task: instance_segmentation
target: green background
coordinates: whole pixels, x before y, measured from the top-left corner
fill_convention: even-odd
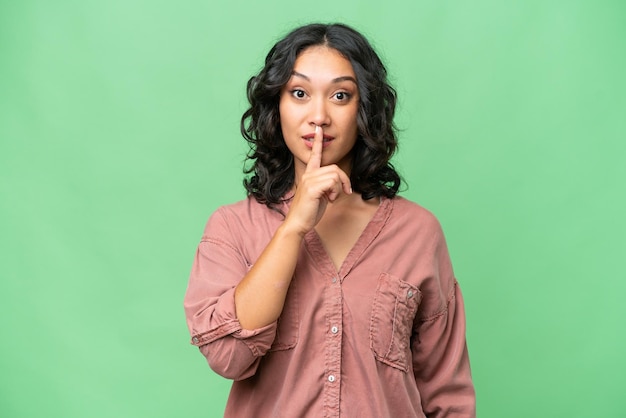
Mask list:
[[[182,306],[189,270],[206,219],[217,206],[244,198],[241,168],[246,147],[237,127],[245,107],[245,81],[258,70],[268,48],[293,26],[314,21],[345,21],[364,32],[382,55],[399,94],[400,151],[395,162],[409,186],[402,194],[432,210],[441,219],[466,300],[469,344],[481,418],[536,417],[626,417],[626,319],[624,269],[626,225],[626,4],[622,0],[556,1],[271,1],[258,2],[119,0],[0,1],[0,417],[221,417],[230,383],[214,374],[189,341]]]

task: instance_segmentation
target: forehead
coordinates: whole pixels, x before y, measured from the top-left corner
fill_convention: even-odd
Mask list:
[[[350,76],[354,77],[355,75],[351,62],[335,49],[325,46],[312,46],[302,51],[298,56],[294,64],[294,71],[309,77],[324,78],[334,78],[342,76]]]

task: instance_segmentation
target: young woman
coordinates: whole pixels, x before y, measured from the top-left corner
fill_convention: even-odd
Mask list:
[[[242,117],[242,132],[251,147],[247,180],[248,199],[218,209],[208,221],[194,263],[185,300],[185,309],[193,344],[198,346],[215,372],[234,381],[225,412],[226,417],[471,417],[475,416],[475,400],[465,339],[465,318],[461,294],[452,269],[442,231],[435,217],[422,207],[396,195],[401,180],[389,161],[397,146],[393,123],[396,95],[386,80],[386,69],[363,35],[344,25],[313,24],[295,29],[271,49],[261,72],[247,83],[250,107]]]

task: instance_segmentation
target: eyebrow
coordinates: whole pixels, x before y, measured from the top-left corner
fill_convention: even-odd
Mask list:
[[[345,81],[351,81],[356,84],[357,84],[357,82],[355,78],[351,76],[341,76],[331,80],[332,83],[337,83]],[[302,78],[308,81],[311,81],[309,77],[303,74],[293,70],[292,74],[293,76],[297,76]]]

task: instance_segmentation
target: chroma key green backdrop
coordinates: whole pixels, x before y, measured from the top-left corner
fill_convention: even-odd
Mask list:
[[[246,146],[239,133],[239,117],[246,107],[245,82],[258,69],[271,44],[296,25],[316,21],[349,23],[367,34],[383,58],[399,94],[400,151],[394,161],[409,185],[402,194],[432,210],[442,222],[467,305],[468,337],[480,418],[617,418],[626,416],[626,268],[626,2],[619,0],[330,1],[88,0],[0,0],[0,417],[38,417],[221,417],[230,383],[213,373],[190,342],[181,305],[192,260],[206,219],[217,206],[244,198],[241,167]]]

